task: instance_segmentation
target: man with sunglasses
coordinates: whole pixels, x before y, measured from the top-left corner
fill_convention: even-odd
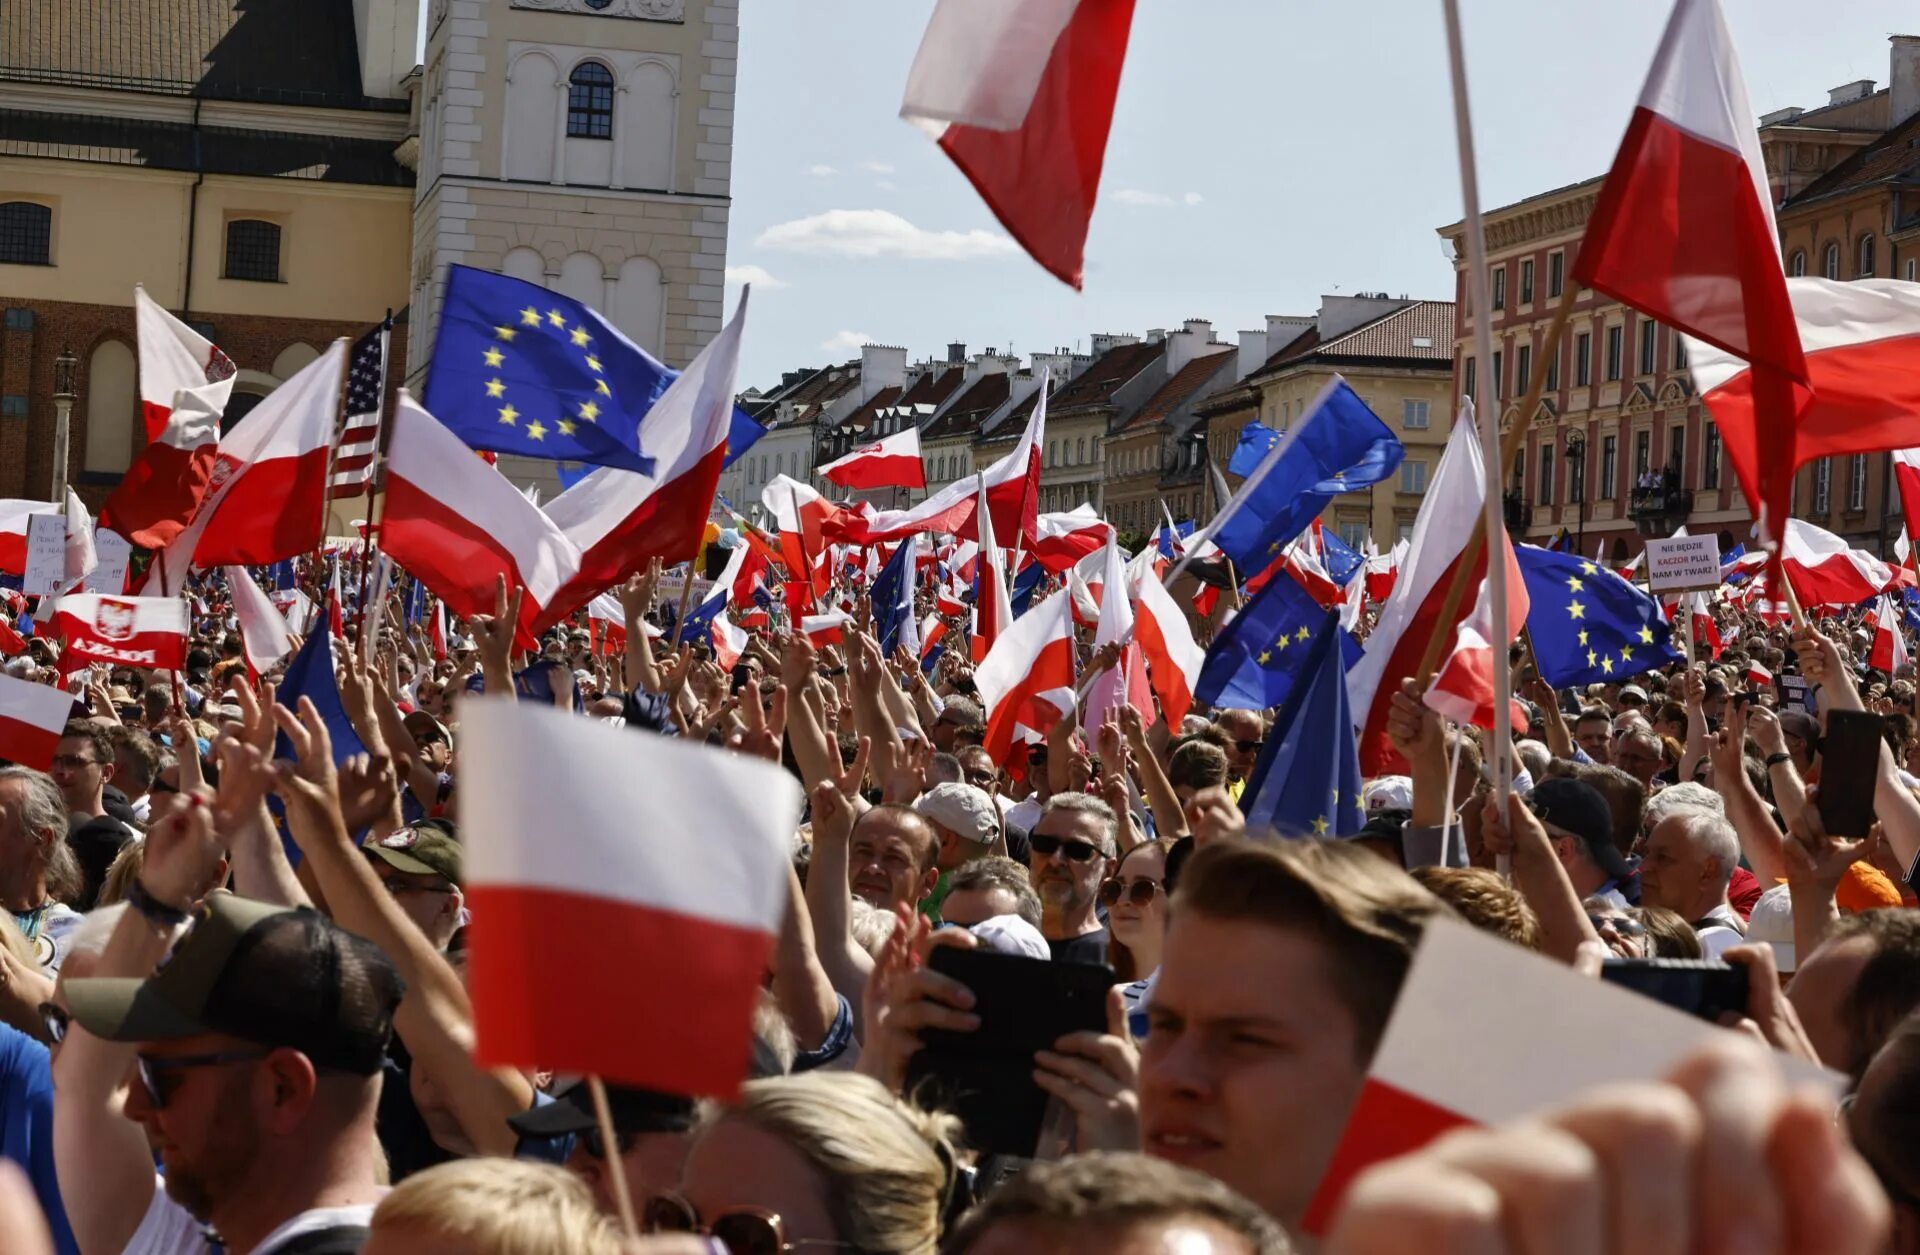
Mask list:
[[[691,1098],[613,1084],[605,1088],[617,1144],[610,1153],[598,1126],[587,1082],[578,1080],[528,1111],[509,1117],[508,1124],[521,1139],[514,1157],[559,1161],[587,1184],[603,1214],[618,1214],[610,1173],[621,1172],[635,1208],[643,1210],[651,1199],[677,1185],[695,1116]]]
[[[1056,961],[1105,963],[1109,933],[1096,911],[1099,889],[1112,873],[1117,854],[1117,816],[1105,802],[1086,793],[1060,793],[1052,795],[1030,837],[1033,882],[1042,902],[1042,931]]]
[[[445,954],[454,935],[467,919],[462,886],[462,849],[446,820],[421,820],[378,840],[370,839],[361,847],[387,891],[438,951]]]
[[[1262,746],[1265,733],[1264,721],[1258,712],[1242,710],[1222,710],[1215,719],[1215,726],[1225,735],[1227,743],[1224,747],[1227,756],[1229,777],[1228,790],[1237,802],[1256,764]]]

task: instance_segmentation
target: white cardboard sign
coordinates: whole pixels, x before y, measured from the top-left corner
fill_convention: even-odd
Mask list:
[[[28,515],[27,553],[23,576],[22,591],[29,596],[53,595],[64,592],[66,587],[65,568],[66,518],[61,512]]]
[[[122,596],[131,552],[130,541],[111,529],[97,528],[95,534],[95,546],[98,564],[86,577],[82,592]]]
[[[1663,592],[1717,587],[1722,581],[1717,537],[1712,535],[1648,539],[1646,550],[1650,590]]]

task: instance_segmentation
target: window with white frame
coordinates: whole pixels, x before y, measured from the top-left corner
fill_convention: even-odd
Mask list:
[[[1420,459],[1406,459],[1401,463],[1399,481],[1400,491],[1416,494],[1425,492],[1427,484],[1427,461]]]
[[[1850,456],[1848,496],[1847,508],[1852,511],[1861,511],[1865,509],[1866,501],[1867,470],[1865,454],[1855,454]]]
[[[1426,400],[1403,400],[1403,409],[1402,424],[1404,429],[1413,430],[1425,430],[1430,428],[1429,404]]]
[[[1820,515],[1826,514],[1830,508],[1830,495],[1832,462],[1831,458],[1822,458],[1814,463],[1813,476],[1812,509],[1815,514]]]

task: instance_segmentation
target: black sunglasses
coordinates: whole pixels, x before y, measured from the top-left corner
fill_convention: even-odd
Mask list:
[[[1255,740],[1235,740],[1233,743],[1237,750],[1243,753],[1251,753],[1261,749],[1264,740]]]
[[[1059,838],[1040,834],[1029,834],[1029,844],[1033,852],[1045,856],[1060,854],[1073,862],[1087,862],[1101,855],[1100,849],[1092,844],[1078,840],[1063,840]]]
[[[736,1208],[721,1213],[704,1223],[692,1204],[676,1195],[664,1194],[651,1199],[645,1208],[642,1229],[648,1233],[688,1233],[710,1237],[730,1255],[771,1255],[802,1248],[849,1248],[852,1244],[841,1240],[812,1239],[790,1240],[778,1213],[756,1208]]]
[[[1100,901],[1108,907],[1116,906],[1123,896],[1134,906],[1144,907],[1150,904],[1162,887],[1160,883],[1142,876],[1127,883],[1116,877],[1109,879],[1102,884],[1099,894]]]

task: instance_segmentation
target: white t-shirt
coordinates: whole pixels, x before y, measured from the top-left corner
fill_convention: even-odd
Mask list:
[[[208,1255],[213,1248],[205,1226],[165,1193],[164,1179],[156,1175],[154,1195],[140,1224],[126,1246],[122,1255]],[[273,1230],[250,1252],[230,1251],[227,1255],[270,1255],[288,1241],[303,1234],[335,1225],[368,1225],[374,1208],[372,1204],[314,1209],[297,1214]]]
[[[1043,805],[1031,795],[1012,806],[1005,814],[1005,821],[1008,826],[1015,827],[1031,832],[1043,813]]]
[[[57,976],[68,949],[67,939],[85,916],[62,903],[55,902],[50,905],[41,921],[38,933],[30,942],[34,949],[35,958],[47,976]]]
[[[1745,937],[1737,928],[1738,914],[1729,906],[1724,904],[1715,908],[1705,916],[1696,930],[1704,958],[1717,960],[1728,948],[1744,943]]]

